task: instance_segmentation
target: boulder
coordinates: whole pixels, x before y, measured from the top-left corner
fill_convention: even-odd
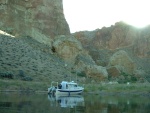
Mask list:
[[[78,54],[75,60],[74,68],[79,71],[85,71],[85,67],[88,65],[95,65],[95,63],[91,56],[84,50],[79,54]]]
[[[61,35],[56,37],[55,38],[53,44],[53,52],[58,54],[58,56],[59,56],[66,61],[74,64],[76,56],[82,52],[82,46],[81,44],[77,39],[70,35],[69,36]]]
[[[74,65],[72,69],[73,72],[76,72],[77,75],[81,77],[91,78],[93,80],[99,81],[104,80],[108,78],[108,74],[106,68],[101,66],[97,66],[96,64],[90,55],[88,55],[88,51],[87,53],[84,49],[80,54],[77,55],[75,61]]]
[[[107,69],[108,75],[110,78],[114,78],[119,76],[121,72],[120,71],[117,66],[113,66],[108,68]]]
[[[87,77],[92,78],[98,80],[102,81],[100,80],[106,80],[108,78],[108,74],[106,68],[101,66],[93,65],[87,65],[85,68],[85,72],[87,76]]]
[[[117,66],[120,71],[125,73],[128,74],[133,74],[136,67],[135,63],[133,61],[125,51],[121,50],[118,51],[111,57],[109,62],[108,67]]]

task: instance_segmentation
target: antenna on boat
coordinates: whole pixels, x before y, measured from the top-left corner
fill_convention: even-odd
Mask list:
[[[76,71],[76,84],[77,82],[77,77],[78,71]]]
[[[67,66],[68,66],[65,62],[65,65],[64,65],[67,70]],[[70,82],[71,80],[71,74],[70,76]]]
[[[76,84],[77,82],[77,71],[76,73]]]

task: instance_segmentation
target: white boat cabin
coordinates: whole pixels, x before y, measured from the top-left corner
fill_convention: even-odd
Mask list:
[[[62,81],[58,86],[58,89],[76,89],[78,86],[78,84],[73,81],[71,82]]]

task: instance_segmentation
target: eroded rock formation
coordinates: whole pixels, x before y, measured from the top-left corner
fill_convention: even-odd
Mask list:
[[[1,0],[0,3],[0,29],[9,33],[17,37],[21,37],[25,36],[26,38],[19,39],[9,38],[11,37],[0,36],[0,68],[2,71],[6,71],[10,69],[11,72],[16,75],[22,70],[28,75],[33,77],[39,75],[44,76],[45,81],[46,78],[53,79],[56,77],[56,79],[63,79],[68,75],[72,75],[74,71],[81,74],[85,74],[85,77],[90,78],[97,80],[104,80],[111,76],[124,78],[126,74],[130,75],[126,79],[132,74],[133,74],[139,77],[146,75],[146,71],[149,72],[150,60],[149,61],[150,55],[150,27],[142,29],[137,29],[124,23],[120,22],[117,23],[113,26],[106,28],[98,29],[94,31],[85,31],[74,33],[72,37],[70,34],[69,27],[64,17],[63,11],[62,0]],[[53,76],[48,76],[49,72]]]
[[[83,45],[83,47],[88,49],[90,48],[98,50],[105,50],[103,49],[112,50],[121,49],[131,47],[132,51],[136,56],[141,57],[149,57],[150,47],[149,45],[150,41],[150,35],[149,30],[150,32],[150,26],[146,27],[142,29],[137,29],[133,27],[122,22],[117,22],[116,24],[109,27],[103,27],[102,29],[98,29],[94,31],[87,31],[77,32],[73,34],[78,40],[80,40]]]
[[[65,60],[66,61],[72,63],[76,62],[75,61],[76,56],[81,53],[83,49],[81,44],[77,39],[70,35],[71,36],[67,36],[62,35],[55,37],[53,44],[54,53],[56,52],[58,55],[59,56]]]
[[[133,74],[135,69],[136,69],[136,66],[134,62],[133,61],[125,51],[121,50],[117,52],[110,58],[110,61],[108,65],[108,67],[114,66],[118,66],[119,70],[122,72],[124,72],[128,74]]]
[[[122,22],[117,22],[116,24],[109,27],[104,27],[101,29],[97,29],[93,31],[84,31],[73,33],[73,34],[82,44],[84,49],[85,48],[87,50],[92,57],[96,63],[98,65],[102,66],[106,66],[110,63],[109,62],[110,57],[114,55],[117,51],[121,50],[125,51],[128,55],[134,62],[140,70],[144,70],[148,73],[150,72],[149,68],[146,68],[150,66],[150,26],[140,29],[138,29],[132,26],[126,24]],[[126,63],[123,59],[121,62],[124,63],[122,62]],[[129,68],[130,66],[131,65],[127,66],[125,66]],[[115,69],[112,70],[117,70],[117,68]]]
[[[16,36],[29,36],[34,38],[38,41],[42,43],[44,43],[50,45],[53,38],[58,35],[63,35],[70,34],[69,26],[68,25],[64,17],[63,9],[62,0],[17,0],[1,0],[0,3],[0,19],[1,17],[0,25],[0,29],[9,33]]]
[[[88,77],[94,78],[95,80],[99,81],[106,80],[108,78],[108,74],[106,68],[101,66],[93,65],[88,65],[87,67],[86,65],[85,71]]]

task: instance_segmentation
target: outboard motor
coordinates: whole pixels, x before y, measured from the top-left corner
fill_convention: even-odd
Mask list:
[[[52,87],[48,88],[48,94],[50,94],[54,95],[56,91],[56,89],[53,85]]]

